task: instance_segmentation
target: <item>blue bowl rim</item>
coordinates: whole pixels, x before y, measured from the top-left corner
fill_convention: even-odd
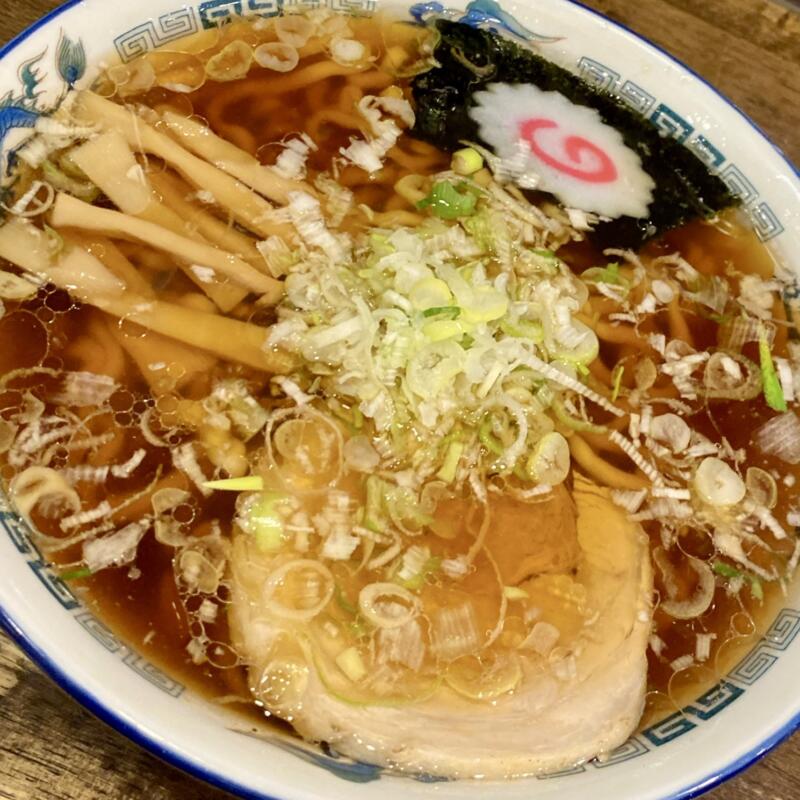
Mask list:
[[[155,735],[127,721],[119,713],[86,690],[30,639],[8,611],[0,606],[0,625],[32,660],[62,689],[103,722],[155,756],[193,777],[247,800],[278,800],[282,799],[250,788],[206,767],[165,743],[161,743]],[[722,768],[668,796],[662,800],[688,800],[699,796],[740,773],[766,754],[800,728],[800,711],[795,716],[751,750]],[[571,4],[621,30],[660,54],[701,83],[725,103],[735,110],[745,123],[770,145],[796,176],[800,177],[800,171],[787,156],[747,114],[703,77],[666,50],[639,34],[623,23],[612,19],[577,0],[566,0]],[[81,4],[85,0],[68,0],[39,19],[0,48],[0,61],[36,31],[72,7]]]

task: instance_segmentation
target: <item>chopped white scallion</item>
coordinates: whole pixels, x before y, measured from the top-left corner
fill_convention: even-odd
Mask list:
[[[327,229],[319,200],[307,193],[298,191],[288,193],[289,202],[288,210],[292,223],[300,236],[308,247],[321,249],[335,264],[345,259],[345,250],[340,241]]]
[[[92,539],[85,542],[83,546],[83,560],[87,568],[94,573],[111,566],[119,566],[133,561],[139,543],[147,530],[147,525],[135,521],[117,532],[105,537]]]
[[[378,632],[377,640],[378,644],[378,654],[377,658],[379,663],[398,663],[416,671],[421,667],[426,650],[419,623],[415,620],[410,620],[401,626],[390,628],[381,628]]]
[[[254,59],[261,67],[281,73],[291,72],[298,64],[300,56],[296,48],[284,42],[269,42],[258,45],[253,52]]]
[[[696,471],[693,482],[695,489],[703,501],[713,506],[723,507],[737,504],[744,498],[746,491],[745,483],[739,475],[724,461],[715,457],[708,457],[701,462]]]
[[[690,490],[670,487],[653,487],[651,491],[652,496],[658,498],[667,498],[679,500],[687,500],[691,499],[691,494]]]
[[[430,548],[418,545],[414,545],[407,549],[403,556],[400,568],[397,573],[397,577],[402,581],[409,581],[422,573],[427,563],[431,557]]]
[[[790,580],[794,577],[795,572],[800,561],[800,539],[798,539],[795,544],[792,555],[787,565],[786,571],[787,579]]]
[[[625,510],[632,514],[638,512],[647,496],[647,489],[639,490],[612,490],[611,495],[613,502]]]
[[[534,625],[530,632],[523,642],[519,645],[520,649],[530,649],[544,657],[548,657],[556,645],[561,635],[559,629],[549,623],[538,620]]]
[[[317,150],[317,146],[307,134],[303,133],[298,137],[284,142],[284,149],[279,155],[272,167],[273,171],[287,180],[300,179],[306,176],[306,164],[309,153]]]
[[[348,439],[345,443],[343,450],[343,455],[346,466],[355,471],[365,473],[369,473],[375,470],[379,465],[381,460],[380,456],[373,446],[369,438],[364,435],[358,435]]]
[[[756,431],[754,437],[755,444],[764,454],[774,456],[790,464],[800,463],[800,420],[794,412],[789,411],[774,417]]]
[[[702,662],[707,661],[710,656],[711,646],[714,639],[716,639],[716,634],[710,633],[696,634],[696,644],[695,657],[698,662]]]
[[[780,540],[788,538],[788,535],[773,514],[766,507],[760,506],[755,509],[754,513],[763,527],[770,531],[775,537]]]
[[[217,618],[219,610],[219,606],[211,600],[207,598],[204,598],[198,610],[198,615],[201,621],[210,624],[215,622]]]
[[[146,450],[140,448],[123,464],[112,466],[109,470],[114,477],[123,478],[128,478],[135,471],[145,458],[147,454]]]
[[[61,518],[60,524],[61,530],[68,531],[78,528],[108,516],[112,513],[112,508],[106,499],[94,508]]]
[[[326,505],[321,512],[314,517],[314,523],[319,534],[324,537],[322,552],[323,558],[345,561],[350,558],[360,544],[360,538],[355,534],[352,504],[350,496],[345,492],[338,490],[331,490],[328,494]]]
[[[207,478],[204,474],[198,462],[194,447],[192,442],[187,442],[172,450],[172,457],[173,463],[177,469],[184,473],[201,492],[204,496],[208,497],[212,494],[213,490],[207,487]]]
[[[104,482],[107,478],[111,468],[107,466],[94,467],[90,465],[77,465],[77,466],[65,468],[62,472],[63,476],[72,484],[83,482],[100,484]]]
[[[686,655],[677,658],[670,662],[670,666],[674,673],[681,672],[693,666],[695,662],[693,655],[686,654]]]
[[[295,402],[297,406],[302,406],[310,402],[313,398],[313,396],[303,392],[295,382],[284,376],[275,376],[272,380],[284,393],[288,397]]]
[[[86,372],[67,372],[64,376],[60,390],[51,397],[54,402],[76,407],[85,406],[101,405],[107,401],[118,387],[117,382],[108,375]]]
[[[653,410],[651,405],[645,405],[642,409],[640,424],[640,433],[645,436],[649,435],[651,431],[650,427],[653,419]]]
[[[735,533],[725,530],[718,530],[714,532],[713,539],[714,544],[720,554],[729,558],[741,565],[745,567],[759,577],[767,581],[775,580],[776,576],[773,572],[764,569],[750,560],[744,550],[741,539]]]
[[[349,647],[336,656],[335,660],[338,667],[346,676],[350,680],[355,683],[361,681],[367,674],[367,668],[361,655],[356,647]]]
[[[666,646],[665,642],[656,634],[652,634],[650,637],[649,642],[650,649],[654,652],[656,656],[661,656],[663,651]]]
[[[651,346],[657,352],[662,355],[665,355],[666,341],[666,336],[663,334],[648,334],[648,341]]]
[[[623,450],[634,463],[646,476],[655,486],[661,486],[665,483],[663,477],[653,464],[645,458],[634,444],[617,431],[613,430],[609,432],[609,438]]]
[[[471,653],[479,647],[480,643],[475,613],[471,603],[466,602],[458,606],[440,608],[431,614],[431,646],[433,651],[438,657],[449,660]]]
[[[567,476],[571,464],[569,446],[563,435],[554,431],[546,434],[537,444],[527,463],[527,471],[533,480],[540,484],[546,484],[550,486],[562,484]]]
[[[363,60],[366,53],[366,49],[365,45],[357,40],[349,38],[336,37],[331,40],[330,45],[331,59],[337,63],[347,66],[355,64]]]
[[[353,139],[348,147],[340,149],[340,153],[350,162],[370,173],[378,172],[382,167],[383,158],[396,143],[403,131],[393,117],[400,119],[408,128],[414,125],[414,113],[409,103],[404,99],[387,96],[381,97],[367,95],[358,102],[357,109],[361,116],[368,122],[372,136],[369,142],[357,139]],[[388,118],[383,116],[381,111],[387,112]]]
[[[685,420],[675,414],[669,413],[654,417],[650,425],[649,434],[658,442],[665,445],[674,453],[678,454],[684,452],[689,446],[691,439],[691,430]]]
[[[412,592],[397,584],[385,582],[371,583],[363,588],[359,594],[358,602],[359,608],[364,618],[379,628],[399,628],[404,626],[418,615],[420,608],[420,601]]]
[[[572,390],[588,399],[618,417],[624,416],[624,412],[606,399],[586,386],[576,379],[569,376],[560,370],[533,355],[528,355],[524,359],[528,366],[552,382]]]
[[[381,157],[372,144],[362,140],[354,138],[346,148],[341,148],[340,152],[343,157],[354,165],[371,174],[380,171],[383,165]]]
[[[263,600],[273,613],[289,620],[306,621],[314,618],[326,607],[334,594],[335,584],[333,576],[326,566],[313,559],[296,559],[283,564],[270,574],[264,585]],[[278,593],[287,584],[292,573],[299,573],[295,582],[301,586],[300,593],[295,592],[294,605],[287,604],[277,597]]]
[[[21,515],[28,517],[33,509],[42,501],[51,501],[55,499],[61,499],[65,507],[71,508],[77,514],[81,507],[81,501],[79,496],[60,473],[50,468],[39,466],[31,466],[15,476],[9,484],[9,495],[14,504]]]
[[[660,304],[668,304],[675,297],[675,292],[672,286],[666,281],[659,279],[655,279],[651,285],[651,291]]]
[[[55,190],[51,184],[40,181],[34,181],[29,188],[14,204],[9,210],[11,214],[22,218],[26,218],[36,216],[45,212],[52,206],[55,199]],[[36,199],[43,188],[46,194],[44,199]]]

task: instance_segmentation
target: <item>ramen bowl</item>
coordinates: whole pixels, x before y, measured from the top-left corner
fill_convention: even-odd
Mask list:
[[[0,495],[0,621],[24,650],[60,685],[104,721],[156,755],[198,777],[240,796],[255,798],[357,798],[363,800],[437,796],[451,800],[491,796],[505,800],[557,797],[566,800],[591,796],[649,800],[692,797],[743,769],[800,726],[800,698],[795,689],[800,660],[800,586],[786,594],[759,638],[754,638],[724,677],[659,722],[644,728],[607,756],[555,774],[500,783],[440,780],[436,775],[405,777],[263,729],[193,692],[116,635],[47,564],[24,521]],[[477,0],[467,5],[412,4],[390,6],[411,18],[432,9],[540,46],[546,56],[571,68],[590,83],[614,93],[660,130],[689,148],[738,195],[755,231],[781,262],[800,271],[800,180],[795,170],[744,115],[684,66],[628,31],[570,0],[499,5],[492,0]],[[210,0],[182,5],[162,0],[113,5],[97,0],[76,0],[59,8],[0,50],[0,143],[4,162],[73,86],[90,86],[98,65],[129,61],[147,51],[241,15],[275,16],[282,5],[276,0]],[[375,0],[326,0],[333,10],[360,14],[375,12]],[[791,308],[800,294],[800,284],[786,286],[786,302]]]

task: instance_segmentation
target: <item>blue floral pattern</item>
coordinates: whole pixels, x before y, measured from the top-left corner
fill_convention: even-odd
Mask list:
[[[24,141],[12,148],[4,147],[8,135],[14,130],[35,128],[39,119],[52,113],[60,104],[69,89],[82,78],[86,70],[86,59],[85,50],[80,40],[74,42],[62,32],[54,54],[56,70],[63,84],[62,90],[53,102],[45,102],[42,98],[43,93],[39,87],[47,77],[44,71],[44,61],[48,54],[48,48],[24,62],[18,67],[19,92],[9,91],[0,101],[0,150],[6,170],[13,166],[16,152]]]

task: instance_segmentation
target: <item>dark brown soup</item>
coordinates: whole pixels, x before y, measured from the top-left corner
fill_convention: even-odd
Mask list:
[[[209,393],[220,381],[243,380],[266,412],[287,408],[287,398],[276,391],[269,374],[148,330],[145,323],[72,299],[68,293],[47,283],[30,299],[6,302],[0,322],[0,376],[23,370],[0,389],[0,420],[16,419],[25,407],[43,403],[28,453],[47,453],[47,467],[68,472],[86,510],[110,504],[107,514],[77,522],[68,535],[58,526],[68,509],[40,504],[31,515],[44,537],[41,544],[63,570],[64,579],[124,640],[176,678],[213,698],[252,702],[247,674],[230,642],[227,612],[230,588],[223,579],[215,595],[220,611],[200,624],[202,597],[185,591],[174,545],[158,541],[151,530],[142,537],[133,560],[88,576],[80,567],[84,539],[75,532],[118,530],[150,515],[153,494],[172,489],[189,493],[167,514],[187,543],[211,534],[218,526],[223,540],[232,538],[237,494],[201,491],[175,456],[187,442],[203,442],[195,466],[206,476],[227,477],[226,458],[243,454],[226,449],[216,462],[208,453],[219,444],[203,418]],[[206,120],[212,131],[266,164],[272,164],[289,138],[306,132],[317,148],[308,155],[309,182],[321,174],[364,126],[353,108],[366,95],[408,88],[395,63],[414,54],[414,36],[391,25],[355,19],[355,37],[369,46],[376,60],[367,70],[337,66],[314,40],[300,48],[301,66],[283,76],[254,64],[243,78],[225,82],[209,80],[192,92],[170,91],[168,81],[144,91],[128,91],[123,100]],[[670,712],[722,676],[763,631],[783,598],[781,581],[762,581],[716,557],[713,539],[689,519],[673,531],[676,545],[663,556],[675,571],[654,570],[657,597],[687,600],[698,588],[688,560],[714,562],[716,585],[712,603],[697,617],[679,620],[656,607],[649,657],[649,707],[642,725]],[[599,357],[589,365],[587,382],[609,396],[629,398],[637,390],[638,372],[660,357],[652,336],[683,341],[699,354],[718,348],[725,315],[676,297],[640,323],[607,319],[617,309],[610,298],[592,294],[578,316],[597,332]],[[410,192],[397,190],[398,183],[429,187],[429,177],[449,167],[449,156],[405,134],[389,153],[385,166],[371,177],[354,165],[340,165],[336,181],[356,195],[338,229],[353,236],[374,227],[416,226],[424,219]],[[773,275],[773,259],[734,213],[716,221],[691,224],[650,245],[639,255],[648,265],[661,256],[680,254],[704,279]],[[797,505],[796,469],[754,447],[753,433],[776,415],[760,395],[746,401],[718,399],[693,404],[684,419],[695,432],[744,452],[742,463],[773,475],[779,494],[771,515],[782,524]],[[113,271],[115,265],[137,270],[155,300],[205,313],[214,306],[169,254],[130,236],[66,228],[61,233],[68,243],[85,248]],[[249,235],[243,226],[161,159],[151,154],[138,160],[162,200],[182,217],[186,236],[204,228],[209,216],[241,238]],[[561,428],[572,440],[576,468],[595,476],[577,454],[598,453],[614,488],[633,489],[644,480],[627,454],[602,431]],[[87,403],[65,415],[58,411],[62,371],[103,374],[117,385],[98,413]],[[747,543],[747,558],[763,571],[788,563],[796,549],[792,527],[784,540],[764,530]],[[228,42],[269,37],[237,22],[208,38],[187,43],[184,54],[220,52]],[[585,242],[563,243],[557,254],[578,274],[612,260]],[[279,319],[273,307],[245,297],[227,310],[230,320],[270,327]],[[788,359],[789,330],[784,307],[777,298],[770,314],[772,357]],[[649,397],[681,401],[671,380],[659,373],[650,380]],[[657,520],[642,521],[654,553],[664,548],[664,530]],[[1,475],[7,484],[29,463],[4,454]],[[453,539],[470,539],[464,506],[456,506]],[[759,359],[758,341],[745,342],[741,354],[755,364]],[[524,514],[506,517],[510,535],[524,523]],[[472,586],[478,599],[491,578],[478,576]],[[136,460],[128,475],[107,468]],[[200,656],[191,644],[202,634],[207,645]],[[257,462],[256,445],[248,442],[247,457]],[[69,427],[68,436],[52,433],[60,424]],[[109,209],[113,203],[101,195],[97,203]],[[243,244],[244,259],[253,247],[253,240]]]

